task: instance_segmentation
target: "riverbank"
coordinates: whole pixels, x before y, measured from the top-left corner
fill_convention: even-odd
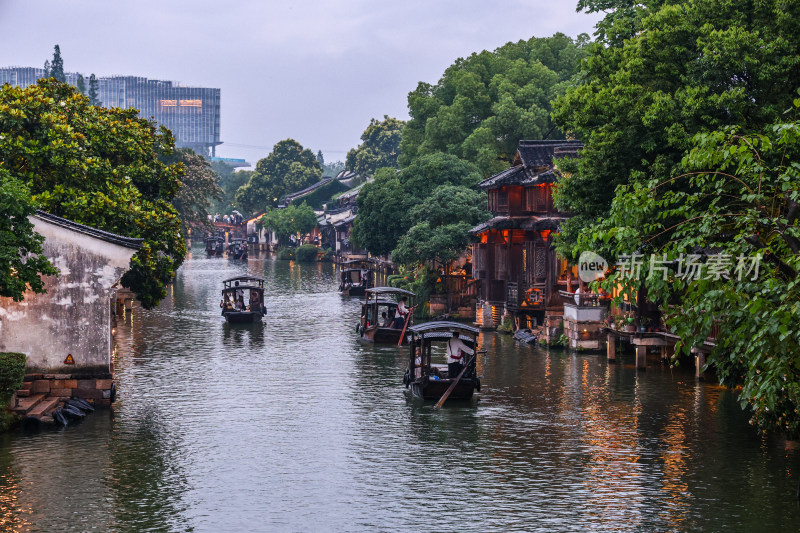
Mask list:
[[[300,264],[262,256],[244,263],[203,257],[196,251],[180,270],[164,304],[152,311],[136,309],[117,324],[114,367],[120,395],[112,410],[94,414],[78,426],[64,431],[0,436],[0,518],[28,529],[181,530],[221,531],[262,529],[352,531],[429,529],[434,514],[439,529],[466,531],[534,529],[561,530],[788,531],[800,528],[795,495],[800,452],[776,437],[759,438],[730,392],[712,383],[696,383],[692,371],[654,364],[645,373],[637,372],[633,355],[623,353],[611,364],[603,354],[579,354],[519,345],[509,336],[485,332],[480,346],[489,353],[478,362],[483,388],[473,403],[452,405],[438,411],[408,399],[401,381],[408,354],[402,349],[360,345],[352,326],[358,321],[360,301],[339,296],[334,264]],[[266,278],[268,313],[262,326],[229,326],[218,314],[220,280],[245,273]],[[76,522],[76,508],[86,522]]]

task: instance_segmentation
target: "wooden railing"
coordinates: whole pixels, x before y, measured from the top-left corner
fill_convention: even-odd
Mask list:
[[[561,296],[563,304],[569,304],[576,305],[579,307],[599,307],[608,305],[609,299],[607,296],[595,293],[573,293],[559,289],[559,295]]]

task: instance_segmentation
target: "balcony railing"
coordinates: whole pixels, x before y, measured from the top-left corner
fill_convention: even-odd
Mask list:
[[[564,304],[568,304],[575,305],[579,307],[607,307],[610,300],[608,296],[607,296],[596,293],[574,293],[562,290],[559,290],[559,294]]]

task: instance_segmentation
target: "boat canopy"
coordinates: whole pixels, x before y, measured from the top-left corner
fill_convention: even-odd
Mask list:
[[[228,279],[223,281],[224,287],[226,289],[244,289],[246,288],[263,289],[264,279],[262,278],[251,276],[241,276]],[[238,286],[233,284],[238,281]]]
[[[439,338],[443,339],[450,338],[455,331],[460,335],[464,334],[464,338],[471,341],[481,332],[478,328],[466,324],[450,321],[433,321],[411,326],[407,329],[412,336],[417,336],[430,339],[435,338]]]
[[[391,287],[376,287],[374,288],[366,289],[366,292],[377,295],[392,294],[408,295],[413,297],[417,296],[413,292],[403,289]]]
[[[352,259],[354,260],[349,260],[341,262],[340,264],[343,265],[348,265],[363,264],[365,265],[370,263],[370,261],[366,259]]]

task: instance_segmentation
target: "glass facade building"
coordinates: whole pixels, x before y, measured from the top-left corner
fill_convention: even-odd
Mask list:
[[[104,107],[137,108],[140,117],[151,119],[171,130],[178,147],[188,147],[205,156],[214,156],[216,146],[220,145],[220,88],[187,87],[170,81],[154,80],[132,76],[98,77],[98,98]],[[7,83],[14,86],[27,86],[33,84],[45,74],[43,68],[17,67],[0,67],[0,84]],[[78,73],[66,73],[67,82],[73,85],[77,85]],[[85,83],[88,91],[89,78],[85,76]]]

